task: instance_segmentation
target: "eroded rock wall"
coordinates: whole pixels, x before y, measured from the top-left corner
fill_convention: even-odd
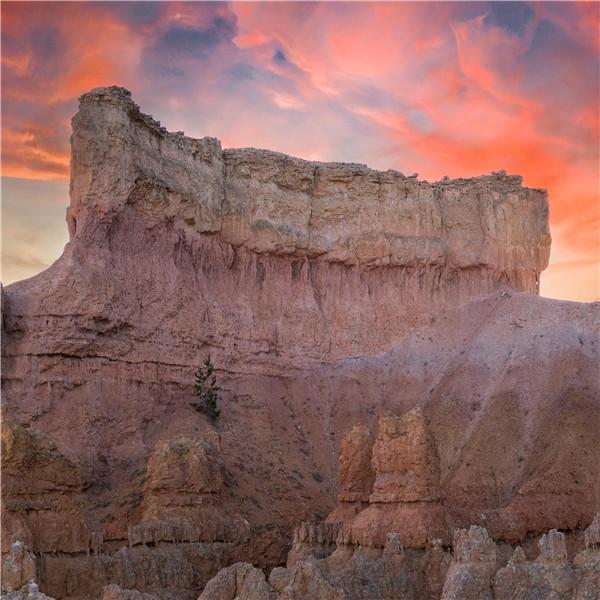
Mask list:
[[[81,235],[93,223],[104,218],[113,218],[129,204],[139,204],[140,217],[162,223],[168,217],[198,234],[215,233],[234,248],[244,247],[256,253],[310,257],[346,264],[408,266],[420,264],[460,269],[485,267],[509,275],[519,271],[538,275],[547,265],[549,246],[545,192],[521,187],[521,178],[500,173],[466,180],[444,180],[433,185],[394,171],[378,172],[358,164],[310,162],[269,151],[249,149],[223,151],[215,138],[192,139],[168,132],[140,110],[122,88],[102,88],[81,96],[79,113],[73,118],[70,228],[73,239]],[[533,292],[525,275],[519,285]]]
[[[168,348],[171,362],[182,363],[203,344],[216,345],[228,361],[288,366],[378,352],[440,310],[503,287],[535,293],[540,272],[547,266],[550,243],[545,192],[522,187],[520,177],[497,174],[470,179],[427,183],[392,171],[376,172],[363,165],[311,162],[257,149],[223,150],[213,137],[196,140],[169,133],[143,114],[123,89],[107,88],[86,93],[73,120],[70,205],[67,216],[72,239],[61,261],[68,272],[49,285],[55,290],[35,312],[45,316],[58,331],[72,327],[73,309],[79,306],[76,320],[80,334],[67,345],[79,353],[99,331],[125,333],[121,350],[132,360],[157,360]],[[40,338],[35,341],[48,352],[65,351],[66,337]],[[74,287],[78,291],[68,299],[56,290]],[[128,278],[125,290],[109,273]],[[18,301],[38,303],[38,295]],[[192,322],[198,331],[194,338],[189,335]],[[72,310],[62,317],[67,299]],[[135,330],[136,344],[126,343]]]
[[[98,593],[110,581],[148,593],[171,589],[188,599],[224,564],[243,559],[265,567],[285,563],[292,529],[299,521],[324,518],[335,507],[337,458],[343,435],[358,422],[375,432],[375,419],[386,408],[398,416],[419,404],[428,420],[439,461],[438,487],[454,523],[486,525],[494,539],[520,540],[555,527],[581,533],[598,509],[600,454],[593,437],[600,424],[598,401],[598,306],[542,300],[534,293],[549,252],[546,193],[521,187],[521,179],[501,174],[429,184],[394,172],[379,173],[361,165],[315,163],[255,149],[223,150],[215,139],[194,140],[167,132],[139,110],[125,91],[111,87],[86,94],[73,121],[71,200],[67,218],[71,239],[62,256],[49,270],[3,290],[3,401],[11,419],[52,439],[65,460],[76,466],[81,482],[77,492],[91,541],[71,558],[49,554],[38,555],[42,590],[59,598]],[[202,486],[208,468],[193,440],[210,438],[212,425],[193,409],[193,372],[210,352],[221,387],[219,433],[223,485],[217,497]],[[349,464],[340,488],[356,515],[369,500],[372,472],[349,486],[354,470]],[[197,509],[188,499],[197,493],[215,523],[238,522],[232,535],[221,528],[212,537],[188,522]],[[194,470],[174,459],[183,441]],[[160,475],[162,448],[173,477]]]
[[[466,530],[456,530],[452,549],[437,545],[416,551],[402,548],[392,533],[380,554],[366,552],[359,545],[350,551],[339,548],[325,558],[308,556],[286,569],[274,569],[267,580],[263,572],[245,563],[238,563],[221,571],[206,587],[198,600],[346,600],[528,600],[533,599],[574,600],[597,600],[600,596],[600,588],[594,585],[600,573],[599,550],[590,546],[571,561],[567,558],[565,535],[553,529],[539,539],[539,556],[528,562],[520,546],[508,561],[500,559],[497,546],[484,528],[474,526]]]

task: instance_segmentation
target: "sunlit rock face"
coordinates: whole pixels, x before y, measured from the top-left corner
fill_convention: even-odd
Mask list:
[[[49,438],[78,479],[59,491],[70,501],[42,516],[53,526],[43,532],[15,510],[7,523],[12,541],[22,541],[37,557],[40,591],[54,597],[99,597],[106,585],[192,599],[220,568],[238,559],[264,567],[285,564],[293,529],[302,521],[324,518],[339,503],[355,516],[367,505],[377,511],[419,502],[438,519],[442,497],[445,514],[456,526],[485,525],[493,539],[524,540],[556,527],[579,539],[598,508],[599,489],[598,306],[545,300],[536,295],[539,274],[547,265],[550,243],[545,192],[522,187],[520,178],[500,172],[476,178],[428,183],[392,171],[378,172],[361,165],[310,162],[259,149],[225,150],[212,137],[196,140],[168,132],[139,110],[125,89],[105,88],[86,93],[73,120],[70,205],[66,216],[71,238],[62,256],[45,272],[3,289],[3,402],[12,422]],[[410,472],[399,459],[396,470],[366,461],[377,419],[387,410],[399,417],[419,405],[428,425],[419,460],[437,455],[437,466],[418,475],[419,500],[407,499],[408,485],[388,502],[384,471],[394,486]],[[194,370],[211,354],[220,387],[221,417],[216,425],[194,409]],[[343,452],[349,458],[336,486],[336,469],[342,438],[354,425],[362,427]],[[43,496],[64,474],[45,462]],[[82,515],[63,524],[65,507]],[[56,540],[48,546],[35,546],[36,540]],[[383,496],[369,505],[372,492]]]
[[[92,91],[82,97],[79,113],[73,118],[71,196],[68,219],[73,247],[81,245],[92,247],[96,269],[116,268],[136,282],[135,294],[125,298],[122,291],[101,281],[85,294],[87,301],[98,301],[112,327],[131,327],[155,336],[128,350],[138,355],[154,354],[168,342],[172,358],[180,359],[216,335],[229,360],[276,363],[285,366],[382,351],[401,335],[426,321],[440,309],[501,288],[535,292],[540,272],[547,266],[550,245],[545,192],[521,187],[521,178],[497,174],[464,180],[451,180],[430,184],[392,171],[376,172],[363,165],[311,162],[259,149],[224,150],[213,137],[196,140],[168,133],[140,112],[127,93],[117,87]],[[191,319],[198,326],[200,339],[186,339]],[[141,273],[139,258],[144,256],[149,270]],[[171,289],[178,289],[176,297],[168,298]]]

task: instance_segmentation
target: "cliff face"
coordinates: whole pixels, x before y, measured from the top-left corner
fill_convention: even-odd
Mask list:
[[[436,492],[420,499],[437,514],[442,496],[450,528],[484,524],[495,539],[522,540],[554,527],[572,531],[576,540],[598,510],[600,450],[594,440],[600,425],[598,378],[598,306],[543,300],[534,293],[550,253],[545,192],[523,188],[519,178],[501,174],[429,184],[391,171],[380,173],[359,165],[314,163],[260,150],[222,150],[215,139],[194,140],[167,132],[140,111],[123,89],[109,88],[86,93],[73,120],[71,202],[67,216],[71,239],[61,258],[46,271],[3,290],[3,399],[11,420],[51,437],[65,461],[76,466],[82,483],[77,492],[93,552],[78,547],[57,556],[35,546],[43,578],[55,573],[47,592],[56,597],[98,595],[106,583],[193,599],[217,569],[240,558],[267,567],[285,562],[291,531],[301,520],[328,515],[336,503],[335,469],[342,436],[357,423],[372,430],[384,408],[397,415],[418,405],[429,422],[417,463],[435,455],[439,463],[420,483]],[[373,436],[359,427],[339,485],[343,502],[368,503],[377,474],[363,470],[371,452],[359,447]],[[222,391],[217,445],[214,425],[193,409],[193,372],[210,352]],[[390,431],[402,452],[410,450],[397,430]],[[379,464],[381,493],[390,482]]]
[[[106,327],[133,327],[144,342],[128,349],[128,355],[158,355],[168,347],[173,362],[188,362],[201,346],[217,339],[225,360],[276,365],[282,368],[378,352],[440,310],[503,287],[535,293],[540,272],[547,266],[550,245],[545,192],[521,187],[521,178],[499,174],[466,180],[451,180],[430,184],[391,171],[377,172],[362,165],[310,162],[267,151],[250,149],[222,151],[217,139],[195,140],[169,133],[140,111],[128,94],[116,87],[86,93],[73,120],[71,201],[67,218],[72,240],[67,254],[84,269],[90,286],[81,302],[99,302]],[[130,280],[127,294],[105,276],[110,270]],[[189,339],[190,322],[199,325],[196,339]]]
[[[146,222],[171,220],[189,235],[216,234],[224,243],[260,254],[321,259],[325,262],[367,266],[427,266],[445,269],[489,269],[519,289],[535,291],[532,281],[548,265],[549,245],[545,191],[522,188],[520,177],[497,174],[465,180],[445,180],[432,185],[394,171],[378,172],[358,164],[311,162],[268,151],[248,149],[222,151],[216,138],[192,139],[166,132],[158,123],[142,113],[124,89],[105,88],[82,95],[79,113],[73,118],[71,200],[68,219],[72,238],[89,236],[89,226],[102,219],[112,220],[128,205],[134,205]]]

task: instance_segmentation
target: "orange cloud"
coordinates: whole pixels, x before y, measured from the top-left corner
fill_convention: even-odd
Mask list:
[[[3,173],[29,179],[67,178],[69,121],[76,107],[76,97],[90,87],[115,83],[131,88],[138,102],[170,127],[196,136],[215,135],[226,145],[262,146],[313,159],[361,161],[378,168],[394,168],[430,179],[452,176],[469,176],[500,169],[524,175],[525,185],[548,188],[551,225],[555,240],[551,267],[541,281],[544,294],[590,300],[599,296],[597,272],[600,233],[598,75],[599,3],[271,3],[2,3]]]

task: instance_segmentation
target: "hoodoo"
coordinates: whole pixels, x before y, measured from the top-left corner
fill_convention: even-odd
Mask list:
[[[139,110],[128,91],[113,86],[84,93],[73,121],[70,202],[66,217],[71,238],[60,258],[47,271],[3,289],[3,562],[15,595],[33,572],[40,592],[56,599],[101,597],[134,597],[194,600],[216,573],[224,586],[233,579],[270,597],[308,582],[351,600],[355,576],[402,578],[406,564],[418,575],[411,584],[437,598],[462,592],[463,573],[484,572],[475,585],[495,594],[499,569],[522,569],[535,585],[548,560],[545,543],[556,538],[570,553],[559,560],[569,590],[594,583],[597,547],[583,538],[600,506],[600,394],[598,376],[599,305],[540,299],[537,286],[550,252],[546,192],[523,187],[521,178],[503,173],[430,183],[393,171],[379,172],[357,164],[311,162],[260,149],[223,149],[215,138],[192,139],[166,130]],[[194,373],[209,354],[215,365],[221,415],[215,423],[194,408]],[[274,571],[269,585],[256,570],[284,566],[299,524],[291,568]],[[536,559],[538,539],[550,529],[561,529],[541,543],[543,559]],[[475,564],[479,542],[488,550],[483,566]],[[355,565],[337,579],[338,565]],[[526,556],[510,559],[520,543]],[[325,563],[306,561],[305,549]],[[399,527],[410,513],[413,529]]]

